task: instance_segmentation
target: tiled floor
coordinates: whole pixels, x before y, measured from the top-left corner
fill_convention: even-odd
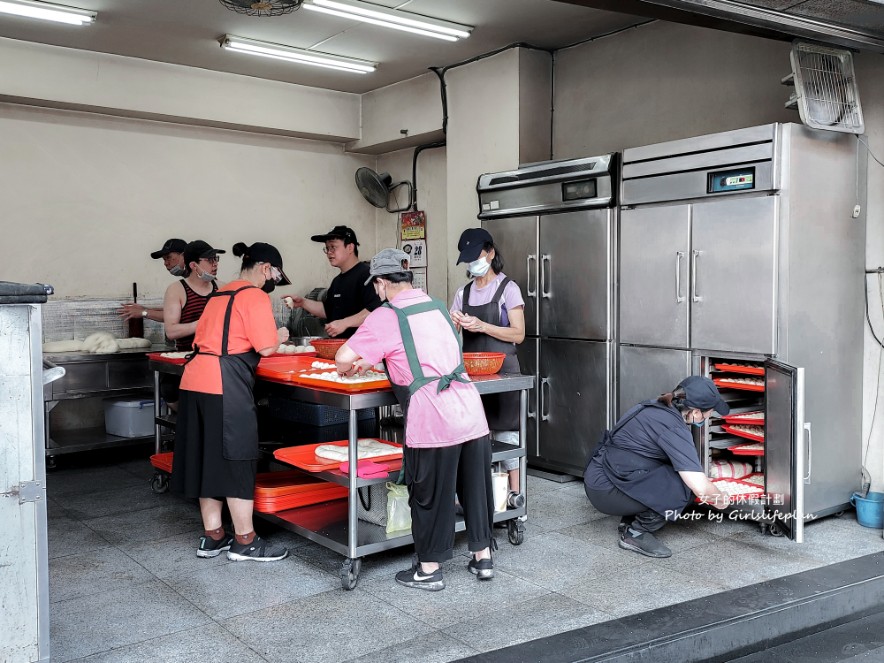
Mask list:
[[[660,536],[674,551],[672,558],[654,561],[616,547],[616,519],[602,515],[589,506],[579,482],[561,484],[529,476],[529,520],[523,545],[507,543],[505,530],[498,530],[497,576],[492,582],[479,582],[465,569],[468,558],[463,536],[458,536],[456,557],[443,568],[448,588],[435,594],[397,586],[392,575],[410,563],[410,547],[366,557],[356,590],[343,591],[339,577],[341,556],[298,536],[258,522],[258,531],[290,548],[291,557],[275,564],[229,563],[223,555],[214,559],[197,559],[195,548],[201,528],[197,506],[170,494],[154,495],[147,484],[154,471],[144,458],[131,458],[59,469],[48,476],[52,660],[118,663],[223,660],[246,663],[448,661],[883,550],[882,532],[858,526],[852,512],[807,525],[804,545],[762,534],[750,523],[699,521],[668,526]]]

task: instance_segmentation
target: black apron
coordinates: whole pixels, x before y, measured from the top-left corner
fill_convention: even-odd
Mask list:
[[[490,430],[505,431],[520,430],[520,397],[517,391],[497,394],[483,395],[482,399]],[[473,332],[463,329],[463,351],[468,352],[502,352],[506,355],[500,372],[520,374],[521,371],[515,344],[498,340],[484,333]],[[499,285],[492,300],[484,305],[472,306],[468,303],[473,280],[466,285],[463,292],[462,311],[488,324],[500,326],[500,300],[508,283],[512,280],[506,276]]]
[[[628,496],[644,505],[669,520],[674,521],[691,500],[692,494],[690,490],[667,460],[650,458],[634,452],[617,447],[612,435],[647,407],[655,407],[671,414],[683,423],[681,415],[672,408],[654,401],[646,401],[634,407],[613,429],[605,431],[601,442],[590,463],[600,463],[613,485]]]
[[[259,456],[257,413],[253,393],[256,369],[261,358],[258,352],[253,349],[244,353],[228,354],[229,327],[235,296],[244,290],[257,287],[248,285],[234,291],[214,292],[209,297],[229,297],[223,325],[221,354],[217,355],[221,371],[222,391],[223,431],[222,443],[223,455],[225,459],[234,461],[257,460]],[[214,354],[201,351],[195,344],[193,353],[188,357],[188,361],[197,354]]]

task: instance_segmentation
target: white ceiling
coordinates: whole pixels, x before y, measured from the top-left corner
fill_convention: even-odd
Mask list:
[[[227,9],[216,0],[59,0],[63,4],[98,11],[98,22],[88,27],[75,27],[0,15],[0,37],[10,38],[178,64],[348,92],[361,93],[420,75],[432,66],[447,66],[518,41],[548,48],[557,48],[647,20],[639,17],[547,0],[378,0],[374,3],[476,27],[470,38],[454,44],[301,9],[279,17],[247,17]],[[379,62],[377,72],[362,76],[248,56],[220,49],[219,40],[224,33]]]

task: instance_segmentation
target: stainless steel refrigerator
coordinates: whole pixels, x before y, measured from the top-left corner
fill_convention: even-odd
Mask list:
[[[478,182],[480,218],[504,256],[504,272],[520,285],[525,302],[526,338],[517,350],[523,372],[536,375],[536,386],[530,394],[527,451],[530,466],[579,477],[602,431],[610,425],[613,408],[615,269],[615,154],[597,157],[532,164],[513,171],[482,175]]]
[[[717,376],[717,364],[749,362],[761,372],[756,405],[765,411],[765,455],[761,462],[767,494],[777,494],[782,503],[762,509],[774,531],[801,541],[805,520],[843,510],[860,482],[861,452],[865,227],[863,215],[853,213],[864,194],[864,173],[859,169],[854,137],[808,129],[796,124],[774,124],[625,150],[623,155],[619,245],[619,341],[618,412],[670,389],[689,373]],[[697,441],[707,465],[719,422],[715,422]],[[735,389],[724,389],[724,397],[739,405],[746,395]]]

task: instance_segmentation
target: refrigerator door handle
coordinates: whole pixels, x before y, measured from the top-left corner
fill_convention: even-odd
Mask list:
[[[691,298],[693,302],[700,302],[702,298],[697,292],[696,280],[697,276],[697,259],[701,252],[698,250],[692,250],[691,261]]]
[[[805,452],[806,472],[803,478],[804,483],[811,483],[812,465],[812,431],[811,422],[804,422],[804,428],[805,436],[804,434],[806,453]]]
[[[537,254],[528,254],[526,260],[526,275],[527,279],[526,290],[526,295],[529,297],[537,297],[536,280],[536,274],[533,280],[531,276],[531,265],[533,260],[536,272],[537,265]]]
[[[541,254],[540,277],[541,298],[551,298],[551,291],[547,287],[547,271],[549,271],[549,279],[551,283],[551,258],[549,254]],[[546,270],[544,267],[546,265]]]
[[[675,281],[676,303],[681,303],[685,301],[685,296],[681,294],[681,280],[680,276],[681,272],[681,261],[685,256],[685,252],[679,251],[676,252],[675,275]]]
[[[550,418],[548,406],[545,412],[544,409],[544,404],[548,404],[548,398],[544,398],[544,387],[546,387],[546,393],[549,394],[549,378],[542,377],[540,387],[540,417],[541,421],[548,421]]]

